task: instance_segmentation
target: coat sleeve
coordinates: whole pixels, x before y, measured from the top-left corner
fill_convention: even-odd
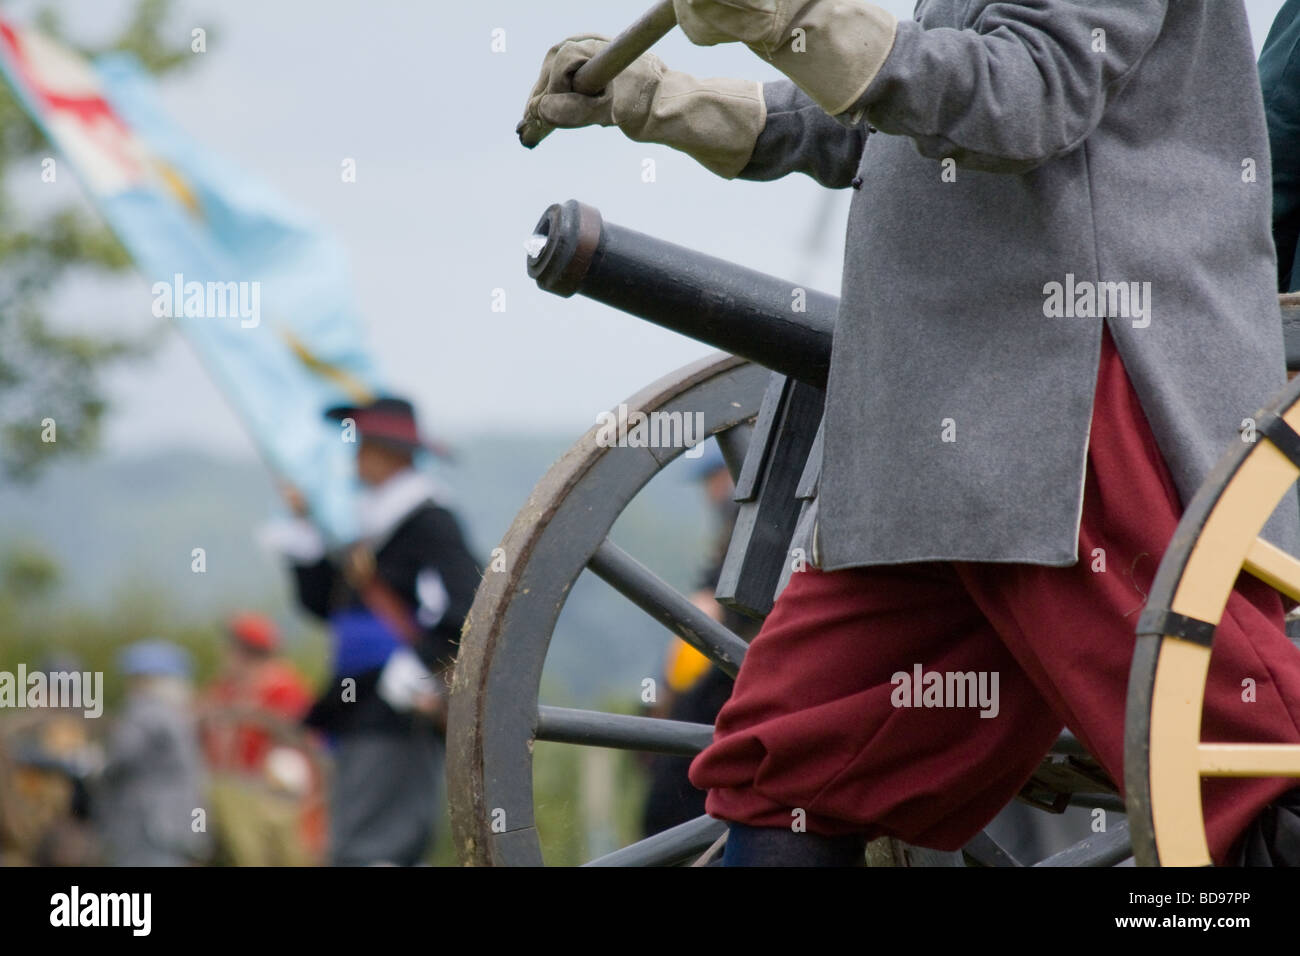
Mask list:
[[[1100,122],[1109,103],[1118,96],[1162,31],[1170,0],[1022,0],[984,5],[966,29],[924,29],[918,21],[900,20],[892,51],[850,114],[862,113],[880,131],[912,138],[923,156],[954,159],[960,166],[992,172],[1021,173],[1075,150]]]
[[[830,116],[790,80],[763,84],[767,118],[748,165],[739,173],[739,178],[760,181],[774,180],[793,172],[802,172],[829,188],[847,188],[857,171],[868,133],[863,126],[848,127]]]
[[[332,595],[338,576],[336,567],[325,557],[311,564],[293,564],[293,573],[299,602],[306,610],[317,618],[324,619],[329,616]]]
[[[451,663],[457,652],[461,628],[472,604],[480,578],[479,566],[469,551],[458,523],[451,512],[441,507],[426,507],[417,512],[384,550],[380,570],[387,582],[412,606],[422,637],[415,650],[427,667],[438,668]]]

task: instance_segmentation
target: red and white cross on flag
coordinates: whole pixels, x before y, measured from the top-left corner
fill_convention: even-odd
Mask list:
[[[0,18],[0,62],[59,150],[65,155],[93,193],[111,195],[149,181],[153,164],[146,147],[119,118],[104,97],[99,76],[86,60],[40,33]]]

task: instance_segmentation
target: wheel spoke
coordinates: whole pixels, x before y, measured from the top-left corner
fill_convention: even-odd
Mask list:
[[[705,852],[690,864],[691,867],[700,867],[714,865],[721,855],[724,849],[729,833],[725,832],[715,840]]]
[[[1033,865],[1037,867],[1108,867],[1116,865],[1132,855],[1128,823],[1126,819],[1114,825],[1107,832],[1094,835]]]
[[[964,846],[963,851],[974,859],[978,864],[988,867],[1023,867],[1022,863],[998,843],[985,831],[981,831]]]
[[[707,816],[701,816],[591,861],[586,866],[618,866],[634,867],[671,865],[703,852],[710,847],[727,829],[726,823]]]
[[[1300,561],[1285,551],[1261,538],[1257,538],[1246,555],[1243,569],[1270,586],[1295,600],[1300,600]]]
[[[716,439],[733,481],[737,481],[747,453],[753,432],[753,426],[746,423],[718,433],[714,436]]]
[[[1278,744],[1240,744],[1204,743],[1199,746],[1200,771],[1203,776],[1220,777],[1267,777],[1271,776],[1300,777],[1300,745]]]
[[[539,706],[538,712],[536,740],[685,756],[693,756],[712,743],[713,725],[548,706]]]
[[[746,642],[696,607],[686,598],[626,552],[605,538],[590,560],[587,567],[644,611],[709,658],[717,667],[729,676],[735,677],[747,648]]]

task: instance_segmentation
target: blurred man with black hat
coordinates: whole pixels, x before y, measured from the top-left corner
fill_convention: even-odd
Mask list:
[[[334,677],[305,720],[328,734],[334,743],[335,768],[331,812],[331,857],[336,866],[381,863],[412,865],[421,860],[436,822],[443,766],[446,691],[459,633],[481,575],[440,489],[413,465],[421,449],[446,457],[446,449],[421,437],[410,401],[384,396],[367,405],[332,408],[325,415],[339,422],[346,440],[358,439],[357,472],[364,489],[357,504],[361,540],[340,554],[327,554],[321,537],[306,521],[306,507],[296,490],[286,489],[286,497],[300,520],[277,544],[292,559],[299,600],[308,611],[328,622],[334,639]]]

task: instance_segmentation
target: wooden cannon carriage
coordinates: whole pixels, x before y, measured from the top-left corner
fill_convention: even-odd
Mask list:
[[[593,427],[541,479],[501,544],[507,569],[485,574],[464,633],[451,699],[448,774],[453,830],[462,861],[482,865],[537,865],[543,862],[534,817],[532,755],[534,740],[691,756],[712,741],[712,726],[546,706],[537,700],[543,667],[562,605],[580,575],[588,570],[734,677],[747,644],[609,539],[610,528],[642,488],[683,451],[682,447],[606,447]],[[767,614],[800,556],[790,551],[817,487],[821,417],[837,299],[692,251],[603,221],[598,211],[574,201],[549,208],[536,229],[546,243],[527,263],[540,287],[561,296],[581,294],[731,353],[697,361],[659,380],[623,403],[630,413],[702,413],[705,434],[716,438],[735,481],[740,512],[716,591],[719,602],[758,619]],[[1201,744],[1200,714],[1214,629],[1238,573],[1243,569],[1300,601],[1300,561],[1259,539],[1261,527],[1300,474],[1300,388],[1298,379],[1263,409],[1256,422],[1259,441],[1235,443],[1191,503],[1160,566],[1139,630],[1126,715],[1125,799],[1073,736],[1064,733],[1020,795],[1023,801],[1056,813],[1068,805],[1109,806],[1126,812],[1126,820],[1034,865],[1113,866],[1133,855],[1139,865],[1204,865],[1210,862],[1200,804],[1200,780],[1207,776],[1300,776],[1300,747],[1253,743]],[[717,843],[726,826],[706,815],[592,861],[601,865],[663,865],[689,862]],[[970,865],[1020,865],[986,831],[963,849]],[[1289,368],[1300,368],[1300,302],[1282,297]],[[882,855],[891,863],[912,863],[923,857],[892,841]]]

